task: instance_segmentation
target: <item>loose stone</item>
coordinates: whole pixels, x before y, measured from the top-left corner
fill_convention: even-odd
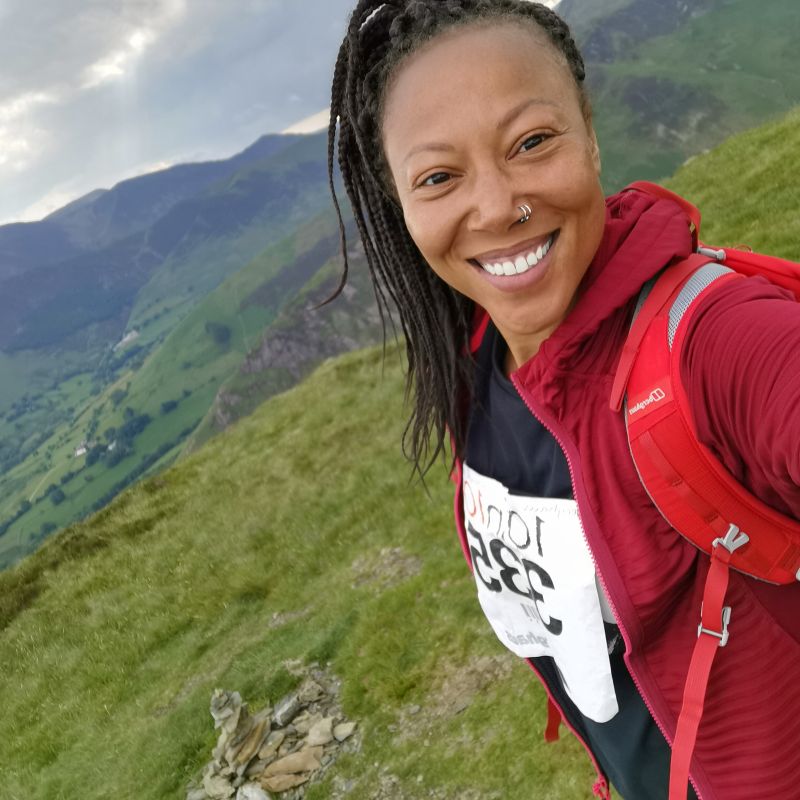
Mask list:
[[[288,755],[274,762],[268,766],[264,773],[265,777],[284,773],[296,773],[309,772],[317,769],[321,766],[320,761],[323,751],[323,747],[309,747],[301,751]]]
[[[251,782],[245,784],[240,787],[236,795],[236,800],[270,800],[269,796],[266,792],[260,785]]]
[[[333,735],[337,742],[342,742],[349,738],[354,732],[356,728],[356,722],[347,722],[335,726],[333,730]]]
[[[311,727],[308,733],[307,742],[309,746],[323,745],[327,744],[334,739],[332,730],[333,724],[333,718],[328,717],[321,720]]]
[[[283,792],[298,786],[308,781],[310,776],[297,775],[293,774],[284,774],[263,778],[261,782],[261,786],[268,791],[279,793]]]
[[[276,705],[273,715],[273,720],[275,725],[282,728],[290,723],[301,708],[300,700],[295,693],[284,698]]]

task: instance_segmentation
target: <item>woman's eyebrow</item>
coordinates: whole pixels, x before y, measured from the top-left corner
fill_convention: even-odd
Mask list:
[[[429,143],[422,143],[412,148],[407,154],[402,163],[405,165],[412,156],[422,151],[445,151],[449,152],[455,150],[454,146],[443,142],[433,142]]]
[[[550,100],[542,98],[530,98],[523,101],[508,111],[497,123],[496,129],[499,130],[510,124],[527,109],[534,105],[543,105],[558,108],[558,104]],[[455,150],[454,146],[443,142],[431,142],[429,143],[422,143],[412,148],[405,156],[403,162],[404,166],[412,156],[420,152],[425,151],[451,152]]]
[[[498,130],[506,126],[512,122],[529,107],[535,105],[545,105],[558,108],[558,104],[550,100],[543,98],[530,98],[523,101],[506,113],[497,124]]]

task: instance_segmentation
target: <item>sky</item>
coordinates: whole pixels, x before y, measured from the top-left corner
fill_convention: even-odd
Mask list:
[[[0,224],[38,219],[95,188],[109,188],[121,180],[178,163],[230,157],[266,133],[322,128],[328,106],[332,68],[354,0],[0,0],[0,215]]]

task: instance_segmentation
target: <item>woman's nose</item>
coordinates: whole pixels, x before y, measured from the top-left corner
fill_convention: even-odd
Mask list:
[[[521,202],[519,195],[509,177],[500,170],[496,169],[481,174],[474,179],[470,201],[469,225],[471,230],[480,231],[505,232],[523,216],[518,207]]]

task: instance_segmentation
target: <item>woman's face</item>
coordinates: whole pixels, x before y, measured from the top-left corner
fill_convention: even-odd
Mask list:
[[[579,284],[601,241],[605,217],[605,204],[599,180],[600,163],[593,128],[583,115],[577,88],[562,55],[533,28],[501,21],[491,26],[471,26],[446,32],[403,62],[388,87],[383,120],[383,145],[409,232],[429,265],[444,281],[485,308],[504,337],[517,364],[528,359],[567,314]],[[521,225],[519,205],[530,204],[532,219]]]

